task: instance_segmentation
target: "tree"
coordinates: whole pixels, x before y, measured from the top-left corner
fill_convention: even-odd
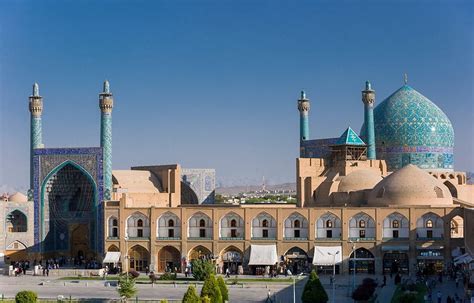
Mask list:
[[[117,291],[122,299],[129,299],[134,296],[137,292],[136,286],[135,283],[135,278],[126,276],[129,274],[123,274],[119,276],[118,285]]]
[[[301,298],[303,303],[326,303],[329,299],[327,294],[318,277],[315,271],[313,270],[308,281],[306,283],[303,291],[302,298]]]
[[[228,289],[224,280],[222,276],[218,276],[217,281],[218,286],[221,292],[222,297],[222,301],[224,302],[229,301],[229,294]]]
[[[203,281],[207,279],[210,275],[211,274],[213,274],[215,270],[214,265],[211,261],[199,259],[197,259],[192,261],[192,273],[194,278],[199,281]]]
[[[24,290],[17,293],[15,297],[15,302],[18,303],[36,303],[37,301],[37,295],[36,293],[32,291],[28,291]]]
[[[188,289],[184,295],[182,302],[183,303],[200,303],[200,299],[198,295],[194,286],[190,285],[188,288]]]
[[[210,274],[208,278],[205,281],[202,288],[201,293],[201,298],[208,297],[209,297],[210,301],[210,303],[222,303],[223,301],[221,292],[214,274]]]

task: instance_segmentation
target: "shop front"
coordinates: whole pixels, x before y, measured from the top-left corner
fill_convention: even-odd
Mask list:
[[[342,263],[342,246],[315,246],[313,260],[313,264],[316,268],[318,274],[328,274],[332,275],[335,269],[336,274],[340,274],[340,267]]]
[[[250,256],[248,265],[252,274],[257,275],[269,275],[273,272],[276,272],[276,265],[278,262],[278,258],[276,246],[275,244],[263,245],[258,245],[252,244],[250,250]]]
[[[238,274],[242,273],[242,254],[240,251],[236,250],[227,250],[222,256],[222,263],[223,261],[222,268],[222,273],[226,273],[228,268],[230,274]]]
[[[409,273],[409,259],[408,255],[409,247],[408,245],[401,245],[399,246],[382,246],[383,260],[383,273],[389,273],[394,274],[398,273],[407,274]]]
[[[444,246],[437,246],[423,247],[417,246],[417,264],[418,268],[423,274],[427,275],[431,275],[436,274],[444,270]]]
[[[355,269],[355,273],[371,274],[375,274],[375,259],[373,254],[368,250],[364,248],[359,248],[354,252],[350,255],[349,264],[349,273],[353,273]]]
[[[285,263],[285,267],[290,270],[292,274],[298,274],[309,271],[309,263],[308,256],[305,251],[300,248],[296,247],[294,247],[289,250],[286,253],[284,257]]]

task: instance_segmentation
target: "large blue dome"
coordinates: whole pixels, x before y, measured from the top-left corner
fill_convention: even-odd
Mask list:
[[[387,160],[389,170],[396,170],[408,164],[414,164],[423,169],[434,170],[434,169],[453,170],[454,131],[451,122],[443,111],[427,98],[408,85],[404,85],[377,106],[374,110],[375,138],[378,158]]]

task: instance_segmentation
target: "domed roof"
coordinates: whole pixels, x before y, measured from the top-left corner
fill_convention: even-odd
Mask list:
[[[381,181],[382,177],[374,171],[366,169],[362,169],[353,172],[342,178],[339,184],[338,188],[338,192],[350,192],[368,189],[373,189],[375,185]]]
[[[454,131],[450,120],[442,110],[427,98],[417,91],[408,85],[404,85],[381,103],[374,110],[374,117],[376,137],[380,144],[387,146],[429,146],[454,147]]]
[[[407,205],[451,205],[453,202],[451,194],[447,187],[428,173],[414,165],[410,164],[389,175],[376,185],[369,195],[368,204],[372,206]]]
[[[12,202],[27,202],[27,196],[19,192],[18,192],[14,194],[10,196],[9,196],[8,200]]]

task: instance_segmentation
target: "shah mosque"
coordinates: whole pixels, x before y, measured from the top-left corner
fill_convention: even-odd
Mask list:
[[[60,256],[100,260],[105,263],[120,264],[123,270],[183,271],[193,259],[205,257],[213,261],[221,272],[260,274],[269,267],[288,268],[297,273],[314,266],[319,272],[330,271],[335,262],[337,273],[373,273],[398,272],[414,274],[418,269],[433,272],[471,261],[474,254],[474,239],[465,237],[465,231],[474,231],[474,186],[467,184],[467,173],[454,170],[454,129],[449,119],[442,110],[426,97],[407,84],[405,79],[404,85],[375,107],[375,91],[368,81],[362,93],[364,121],[359,134],[349,127],[338,137],[310,140],[309,131],[310,100],[303,91],[297,103],[300,119],[300,153],[296,161],[297,204],[234,205],[214,203],[215,173],[214,169],[186,169],[177,164],[140,166],[125,170],[112,170],[112,116],[114,97],[106,80],[99,96],[100,122],[100,146],[82,148],[48,148],[43,145],[42,132],[43,99],[36,83],[29,99],[31,129],[30,140],[30,189],[26,196],[20,193],[2,196],[0,227],[0,253],[6,260],[37,259]]]

